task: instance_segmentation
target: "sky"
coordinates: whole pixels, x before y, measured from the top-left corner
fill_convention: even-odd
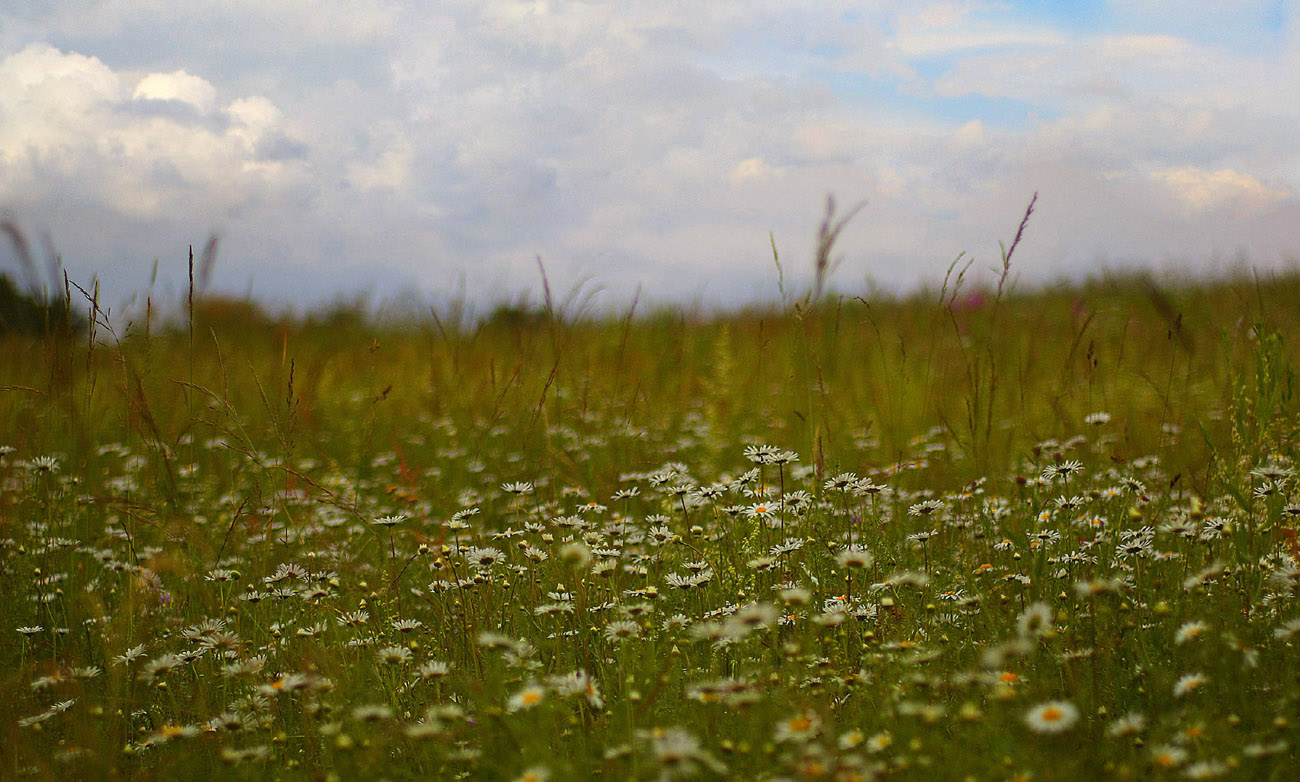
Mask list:
[[[693,306],[770,301],[809,284],[817,232],[832,194],[841,212],[866,202],[839,236],[832,286],[846,295],[936,287],[961,252],[974,280],[989,280],[1035,192],[1036,208],[1012,262],[1017,285],[1051,284],[1134,269],[1187,275],[1300,267],[1300,4],[1273,1],[891,2],[756,0],[567,2],[470,0],[15,0],[0,8],[0,218],[22,228],[40,262],[56,253],[75,283],[99,282],[107,302],[177,297],[186,289],[188,247],[220,237],[211,290],[304,309],[340,301],[441,306],[458,299],[484,311],[501,302],[539,301],[543,269],[555,298],[574,307],[617,310],[634,301]],[[13,247],[0,247],[0,271],[21,274]]]

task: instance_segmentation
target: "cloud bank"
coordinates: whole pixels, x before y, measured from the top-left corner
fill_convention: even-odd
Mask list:
[[[869,204],[842,234],[836,285],[845,292],[935,284],[960,251],[991,268],[1035,191],[1039,205],[1017,258],[1022,279],[1044,281],[1134,266],[1204,272],[1245,260],[1259,268],[1281,268],[1300,252],[1300,82],[1300,23],[1277,3],[1190,3],[1171,19],[1157,3],[1098,4],[1087,14],[1051,16],[1035,4],[936,3],[764,2],[362,2],[75,0],[0,12],[0,214],[52,239],[74,279],[97,277],[118,297],[147,287],[157,261],[163,288],[183,286],[186,246],[222,235],[216,287],[299,304],[408,290],[436,299],[461,294],[482,305],[538,288],[538,256],[557,291],[584,285],[612,307],[628,303],[638,288],[649,300],[733,304],[777,296],[774,239],[791,285],[804,283],[826,196]]]

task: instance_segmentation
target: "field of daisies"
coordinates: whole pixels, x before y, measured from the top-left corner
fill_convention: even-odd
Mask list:
[[[0,779],[966,780],[1295,779],[1300,767],[1300,493],[1297,466],[1300,277],[1191,284],[1115,280],[1025,294],[955,287],[906,299],[823,296],[725,316],[668,310],[601,316],[552,306],[506,306],[479,318],[437,310],[378,320],[344,309],[289,321],[234,300],[199,300],[173,315],[116,316],[73,290],[71,327],[0,339]]]

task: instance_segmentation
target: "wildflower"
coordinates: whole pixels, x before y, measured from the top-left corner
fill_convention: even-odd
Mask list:
[[[183,661],[177,654],[167,653],[148,662],[145,667],[142,677],[149,682],[167,674],[184,663]]]
[[[269,759],[271,755],[270,749],[263,744],[242,748],[224,747],[221,752],[221,760],[230,765],[237,765],[244,762],[263,762]]]
[[[59,469],[58,457],[50,456],[38,456],[31,460],[27,465],[34,473],[43,474],[57,473]]]
[[[538,616],[552,616],[566,613],[570,614],[574,612],[574,604],[569,601],[560,601],[545,603],[534,607],[534,614]]]
[[[1190,591],[1196,589],[1204,584],[1217,578],[1224,573],[1226,565],[1222,560],[1216,560],[1201,570],[1185,579],[1182,583],[1184,589]]]
[[[1024,679],[1017,673],[1010,671],[1003,671],[998,673],[995,680],[998,685],[1006,687],[1013,687],[1024,682]]]
[[[532,708],[542,703],[545,698],[546,690],[539,684],[529,684],[511,696],[507,702],[507,711],[514,712]]]
[[[940,500],[934,499],[930,499],[911,505],[908,510],[908,515],[913,516],[929,516],[944,508],[945,504]]]
[[[697,762],[703,762],[716,770],[722,767],[701,749],[698,739],[685,729],[675,727],[668,729],[655,729],[650,733],[651,749],[656,762],[664,769],[666,778],[675,773],[688,774],[695,772]]]
[[[1042,636],[1052,629],[1054,618],[1051,608],[1045,603],[1037,602],[1028,606],[1019,616],[1017,620],[1017,632],[1021,637]]]
[[[893,738],[891,733],[887,731],[883,731],[875,734],[868,739],[866,743],[868,753],[876,754],[883,751],[893,744]]]
[[[505,554],[496,548],[488,547],[470,547],[464,555],[467,562],[472,566],[476,568],[485,568],[501,563],[505,561]]]
[[[550,778],[550,772],[545,766],[533,766],[520,774],[520,776],[516,777],[514,782],[547,782]]]
[[[153,733],[146,741],[146,745],[151,745],[164,743],[176,738],[192,738],[200,734],[201,728],[196,725],[178,725],[170,723],[163,726]]]
[[[582,669],[568,674],[549,677],[548,682],[557,694],[561,697],[583,696],[592,708],[599,709],[604,707],[604,700],[597,682]]]
[[[502,484],[501,490],[509,494],[520,495],[529,494],[534,491],[534,484],[530,482],[515,482]]]
[[[1084,420],[1086,424],[1098,426],[1104,425],[1111,420],[1111,416],[1105,412],[1098,412],[1087,415]]]
[[[704,621],[690,626],[689,631],[690,637],[696,640],[716,641],[726,637],[727,633],[722,624],[717,622],[709,621]]]
[[[1068,478],[1069,476],[1082,471],[1083,467],[1082,463],[1076,460],[1066,460],[1056,465],[1056,475],[1063,478]]]
[[[389,706],[381,704],[370,704],[355,707],[352,711],[352,715],[353,719],[359,722],[377,722],[391,719],[393,715],[393,710]]]
[[[639,637],[641,630],[640,626],[636,622],[627,620],[619,620],[606,625],[604,632],[606,639],[612,642],[626,639]]]
[[[937,533],[935,530],[922,530],[908,535],[907,538],[910,541],[919,545],[924,544],[930,539],[934,537]]]
[[[1222,776],[1230,770],[1229,766],[1221,761],[1212,759],[1196,762],[1186,767],[1183,771],[1184,778],[1194,780],[1210,779]]]
[[[1204,633],[1209,627],[1206,622],[1198,620],[1194,620],[1185,623],[1179,628],[1175,635],[1175,644],[1180,645],[1192,641]]]
[[[755,519],[766,520],[771,518],[776,515],[777,507],[774,503],[759,502],[749,506],[744,512],[747,517]]]
[[[222,675],[227,678],[231,678],[244,675],[255,674],[261,672],[265,665],[265,656],[255,656],[247,659],[226,664],[222,666]]]
[[[890,586],[905,587],[923,588],[927,586],[929,582],[929,576],[925,573],[914,571],[904,571],[893,574],[884,582],[872,585],[872,590],[879,590]]]
[[[416,670],[416,674],[422,679],[427,680],[438,679],[446,676],[450,670],[450,666],[447,662],[436,660],[428,660],[420,665]]]
[[[1173,688],[1173,694],[1175,698],[1180,698],[1194,692],[1208,681],[1207,677],[1203,674],[1199,673],[1191,673],[1180,676]]]
[[[864,733],[859,729],[852,729],[840,735],[837,742],[838,747],[843,750],[849,750],[854,749],[862,744],[866,739]]]
[[[1172,745],[1161,745],[1152,748],[1151,753],[1153,763],[1157,766],[1163,768],[1175,768],[1186,762],[1188,755],[1187,751],[1179,747]]]
[[[19,727],[30,727],[46,721],[63,712],[75,704],[76,699],[71,699],[56,703],[45,711],[39,714],[19,719],[17,723]]]
[[[826,491],[839,490],[847,490],[857,485],[858,477],[850,471],[836,475],[824,481],[824,488]]]
[[[341,626],[345,626],[358,627],[366,624],[369,620],[369,614],[364,610],[341,614],[336,621]]]
[[[387,527],[392,527],[406,520],[407,516],[398,514],[373,519],[371,523],[376,526]]]
[[[798,454],[792,451],[782,450],[774,454],[770,457],[768,463],[772,464],[781,465],[792,464],[798,461]]]
[[[807,605],[811,599],[811,592],[803,587],[793,586],[782,588],[778,594],[780,600],[788,605],[795,606]]]
[[[1106,728],[1107,735],[1113,737],[1121,737],[1140,733],[1145,729],[1146,719],[1143,714],[1136,712],[1130,712],[1117,719]]]
[[[1252,758],[1261,758],[1284,753],[1288,748],[1288,743],[1284,740],[1280,740],[1268,744],[1254,743],[1246,745],[1242,749],[1242,753],[1245,757]]]
[[[284,693],[292,693],[307,689],[312,685],[312,680],[305,674],[293,673],[282,676],[269,684],[259,687],[259,692],[266,696],[272,696]]]
[[[1118,580],[1110,579],[1092,579],[1094,580],[1079,581],[1075,583],[1074,588],[1076,594],[1080,597],[1091,597],[1099,595],[1115,593],[1120,591],[1122,585]]]
[[[1077,722],[1079,715],[1077,708],[1071,703],[1067,701],[1050,701],[1038,705],[1028,711],[1024,717],[1025,724],[1033,731],[1042,734],[1051,734],[1058,733],[1068,730]]]
[[[670,586],[684,590],[688,590],[703,586],[708,583],[713,579],[714,573],[710,568],[700,573],[688,576],[683,576],[676,573],[670,573],[665,576],[665,582]]]
[[[1274,637],[1279,640],[1283,641],[1288,640],[1293,636],[1300,633],[1300,617],[1289,620],[1274,630]]]
[[[582,542],[572,541],[565,544],[559,549],[558,558],[563,562],[579,568],[586,568],[593,560],[593,551]]]
[[[774,733],[774,740],[779,743],[786,742],[804,742],[812,739],[820,732],[821,726],[820,718],[816,714],[809,712],[804,712],[782,720],[777,723]]]
[[[741,608],[729,621],[742,628],[751,629],[768,626],[775,622],[778,616],[778,611],[775,606],[768,603],[751,603]]]
[[[233,711],[225,711],[205,723],[205,728],[213,731],[222,730],[229,732],[235,732],[252,728],[256,725],[248,715]]]
[[[840,551],[835,558],[837,563],[840,567],[852,570],[869,568],[873,563],[875,558],[867,549],[857,546],[849,546]]]
[[[398,665],[410,661],[413,656],[411,650],[406,647],[394,645],[381,648],[376,653],[377,658],[381,662],[392,665]]]
[[[779,557],[802,549],[804,545],[804,539],[788,538],[783,541],[773,546],[768,550],[772,557]]]
[[[392,628],[398,632],[404,634],[414,631],[422,627],[422,622],[417,619],[399,619],[392,622]]]
[[[674,632],[683,629],[688,626],[690,622],[689,618],[684,615],[679,613],[671,616],[665,619],[662,625],[663,629],[668,632]]]

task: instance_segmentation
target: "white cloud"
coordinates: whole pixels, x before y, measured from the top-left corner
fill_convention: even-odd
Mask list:
[[[1169,187],[1177,197],[1195,212],[1201,212],[1214,208],[1229,208],[1238,213],[1250,213],[1294,195],[1292,190],[1268,187],[1253,176],[1228,169],[1209,171],[1189,166],[1159,169],[1150,172],[1150,178]]]
[[[779,170],[769,165],[760,157],[751,157],[743,160],[731,169],[726,176],[733,187],[740,187],[749,181],[756,180],[761,181],[769,178]]]
[[[813,9],[795,0],[609,3],[367,0],[349,4],[312,0],[201,0],[183,7],[157,0],[68,0],[0,23],[0,207],[49,230],[87,272],[103,256],[129,270],[219,227],[235,288],[284,262],[297,276],[285,295],[323,297],[366,281],[440,288],[462,273],[478,299],[535,285],[538,253],[558,289],[591,275],[614,299],[645,283],[647,296],[775,294],[768,233],[774,232],[789,276],[803,275],[827,191],[846,204],[871,199],[842,237],[840,284],[932,282],[963,248],[987,259],[1013,231],[1033,190],[1043,193],[1022,250],[1028,272],[1049,280],[1105,253],[1123,256],[1205,253],[1242,242],[1266,264],[1286,248],[1300,184],[1300,87],[1280,78],[1300,54],[1300,30],[1288,28],[1281,47],[1233,48],[1126,11],[1133,23],[1085,32],[989,3],[830,2]],[[217,52],[196,38],[198,28],[227,45]],[[105,237],[99,246],[75,245],[83,233]]]
[[[265,99],[252,96],[232,102],[215,122],[203,116],[219,110],[216,89],[202,78],[180,71],[169,74],[149,74],[138,82],[129,100],[121,77],[97,59],[34,44],[0,62],[0,93],[0,104],[8,117],[0,141],[0,159],[4,160],[3,197],[8,204],[22,206],[47,199],[72,197],[133,218],[160,218],[195,207],[207,208],[217,220],[242,204],[253,191],[277,186],[285,173],[283,164],[259,159],[259,145],[277,135],[275,108]],[[178,103],[198,113],[155,112],[145,105],[157,101]]]
[[[208,82],[183,70],[179,70],[172,73],[153,73],[146,76],[138,82],[132,94],[132,100],[175,100],[191,106],[202,113],[209,113],[215,108],[217,97],[215,88]]]

